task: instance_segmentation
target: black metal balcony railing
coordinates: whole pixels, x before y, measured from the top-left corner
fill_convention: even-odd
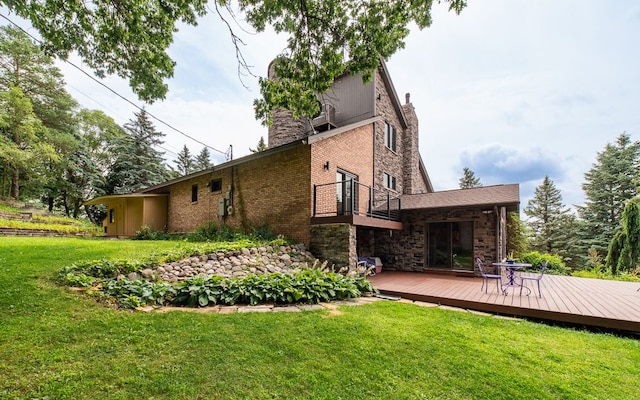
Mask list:
[[[353,215],[358,215],[395,221],[400,221],[400,215],[401,205],[399,197],[392,197],[388,191],[378,190],[353,180],[346,180],[333,183],[314,185],[313,200],[313,217],[323,217]]]

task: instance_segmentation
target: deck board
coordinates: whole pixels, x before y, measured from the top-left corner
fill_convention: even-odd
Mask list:
[[[624,282],[551,275],[545,275],[541,282],[542,299],[538,296],[536,283],[527,281],[527,285],[532,291],[528,297],[525,290],[520,297],[518,288],[509,288],[508,294],[504,295],[497,291],[494,282],[489,281],[488,293],[481,289],[482,278],[462,277],[414,272],[401,272],[385,271],[370,278],[371,282],[382,292],[407,298],[487,312],[565,322],[612,329],[640,332],[640,291],[636,291],[640,284],[632,282]]]

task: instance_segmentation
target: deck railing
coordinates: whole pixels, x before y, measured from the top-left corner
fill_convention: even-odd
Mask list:
[[[389,192],[384,190],[378,190],[351,179],[333,183],[314,185],[313,198],[313,217],[323,217],[353,215],[358,215],[395,221],[400,221],[401,202],[399,197],[391,196]]]

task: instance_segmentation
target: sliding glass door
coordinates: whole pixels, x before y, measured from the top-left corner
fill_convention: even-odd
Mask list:
[[[446,269],[473,269],[473,221],[457,221],[455,222],[441,222],[427,223],[426,228],[426,257],[427,263],[426,267]]]

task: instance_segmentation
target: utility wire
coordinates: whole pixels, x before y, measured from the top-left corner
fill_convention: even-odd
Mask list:
[[[232,150],[222,151],[215,148],[189,135],[177,128],[157,117],[148,111],[147,111],[105,84],[70,61],[65,59],[60,59],[75,68],[95,82],[102,86],[111,92],[137,109],[144,112],[157,121],[180,134],[214,151],[224,155],[228,159],[232,154]],[[40,44],[43,44],[41,40],[35,37],[13,21],[3,14],[0,14],[1,17],[19,29]]]

